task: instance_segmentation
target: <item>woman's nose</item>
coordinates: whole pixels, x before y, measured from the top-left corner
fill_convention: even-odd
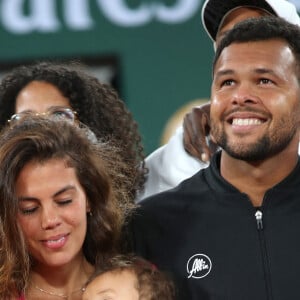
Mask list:
[[[59,214],[56,208],[52,206],[51,207],[43,208],[42,212],[41,221],[41,228],[45,230],[54,228],[59,225],[61,221],[60,220]]]

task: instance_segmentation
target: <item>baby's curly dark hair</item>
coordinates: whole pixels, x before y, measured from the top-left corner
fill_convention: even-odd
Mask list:
[[[128,190],[133,200],[136,195],[137,191],[142,189],[145,179],[146,169],[144,163],[144,150],[142,144],[142,140],[138,130],[138,126],[133,117],[114,89],[106,84],[100,83],[98,79],[84,72],[82,66],[78,63],[74,63],[66,64],[54,62],[39,62],[34,64],[17,67],[4,77],[0,85],[0,130],[7,124],[7,120],[15,113],[15,105],[16,99],[20,91],[32,81],[40,81],[52,84],[60,90],[63,95],[68,99],[73,110],[77,111],[77,116],[80,122],[86,125],[94,132],[96,136],[104,141],[114,142],[121,150],[120,154],[129,165],[136,170],[134,174]]]
[[[127,254],[125,255],[117,255],[112,257],[105,262],[100,266],[96,266],[96,270],[87,283],[87,285],[92,282],[95,278],[104,274],[108,272],[112,272],[119,273],[123,271],[127,271],[132,272],[135,276],[137,280],[135,286],[139,294],[139,300],[175,300],[175,287],[171,279],[168,274],[160,271],[150,262],[146,260],[141,257],[134,254]]]

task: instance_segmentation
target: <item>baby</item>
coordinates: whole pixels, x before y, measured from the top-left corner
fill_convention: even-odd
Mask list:
[[[173,284],[162,272],[158,271],[156,267],[147,261],[137,256],[116,256],[109,261],[101,270],[96,271],[87,284],[82,300],[175,300],[175,293]]]

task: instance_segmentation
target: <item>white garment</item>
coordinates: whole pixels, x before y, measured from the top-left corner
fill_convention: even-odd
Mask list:
[[[174,187],[184,180],[190,177],[200,170],[208,166],[208,163],[204,163],[188,154],[185,150],[183,144],[183,129],[181,126],[171,138],[167,144],[157,149],[146,158],[146,166],[149,170],[148,176],[145,185],[144,191],[138,195],[137,202],[138,202],[147,197]],[[300,145],[299,143],[298,152],[300,156]]]
[[[193,157],[186,152],[183,146],[183,128],[179,126],[174,136],[172,136],[167,144],[159,148],[149,155],[145,160],[146,166],[149,170],[144,191],[137,198],[138,202],[144,198],[174,187],[185,179],[190,177],[203,168],[207,167],[209,165]]]

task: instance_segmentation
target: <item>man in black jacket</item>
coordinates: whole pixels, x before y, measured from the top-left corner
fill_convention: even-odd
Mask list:
[[[298,153],[300,110],[300,28],[276,17],[264,17],[256,19],[249,19],[239,24],[224,37],[217,50],[213,67],[213,80],[211,94],[211,130],[213,138],[223,150],[214,155],[210,166],[183,182],[176,188],[151,197],[144,201],[132,222],[134,248],[137,253],[150,260],[160,268],[171,273],[177,286],[179,299],[190,300],[226,299],[231,300],[266,300],[299,299],[300,251],[300,167]]]
[[[138,195],[138,201],[146,197],[174,187],[184,180],[193,175],[201,169],[207,166],[207,162],[210,158],[211,154],[215,151],[215,146],[207,136],[209,128],[209,105],[207,104],[200,107],[194,107],[191,113],[186,115],[183,126],[184,130],[178,129],[175,134],[166,145],[159,148],[146,158],[146,165],[149,171],[145,185],[144,191]],[[237,23],[251,17],[258,17],[268,15],[273,15],[283,18],[293,24],[300,25],[300,19],[297,13],[296,7],[288,1],[284,0],[206,0],[202,7],[202,24],[205,30],[214,43],[214,46],[219,43],[224,33],[231,29]],[[210,145],[209,147],[206,142]]]

